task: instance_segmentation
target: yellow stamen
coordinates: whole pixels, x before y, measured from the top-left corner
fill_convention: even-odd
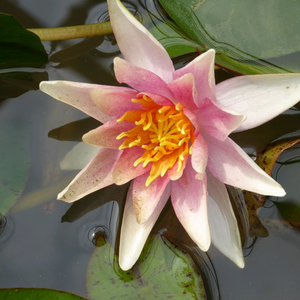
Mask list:
[[[119,148],[120,150],[125,148],[140,147],[145,150],[142,156],[133,163],[135,167],[142,162],[144,168],[151,163],[151,168],[149,176],[146,182],[147,187],[159,176],[163,177],[168,170],[172,169],[178,161],[177,170],[178,174],[185,166],[185,161],[192,151],[192,147],[195,140],[194,132],[194,128],[191,122],[184,114],[184,106],[180,103],[170,106],[161,106],[155,103],[152,99],[145,95],[137,99],[132,99],[132,102],[141,104],[144,110],[128,111],[116,121],[121,122],[125,121],[135,123],[136,127],[117,136],[117,140],[125,138],[122,144]]]

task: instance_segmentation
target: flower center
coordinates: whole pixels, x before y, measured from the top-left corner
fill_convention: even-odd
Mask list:
[[[142,98],[132,99],[132,102],[139,103],[146,109],[125,112],[122,117],[117,120],[117,122],[125,121],[135,123],[136,127],[117,136],[117,140],[126,137],[119,149],[131,148],[137,146],[141,147],[145,150],[142,156],[133,163],[135,167],[142,162],[144,168],[150,163],[152,163],[150,174],[146,182],[146,188],[154,180],[160,176],[163,177],[168,170],[173,168],[177,162],[177,170],[178,174],[185,167],[185,159],[191,152],[193,143],[195,139],[194,134],[194,128],[189,119],[183,114],[184,106],[179,103],[175,106],[174,105],[166,106],[161,106],[157,104],[150,98],[145,95]]]

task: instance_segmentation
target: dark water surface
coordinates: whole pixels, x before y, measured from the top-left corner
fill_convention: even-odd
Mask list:
[[[87,197],[73,205],[56,200],[56,194],[62,190],[78,172],[77,170],[61,170],[60,165],[65,156],[81,139],[81,135],[99,124],[77,110],[54,100],[37,89],[39,80],[65,80],[114,85],[118,84],[113,76],[112,61],[116,55],[120,55],[113,36],[58,42],[44,42],[45,47],[50,56],[50,62],[42,69],[14,69],[9,71],[29,72],[32,76],[33,82],[26,80],[15,82],[5,90],[0,103],[0,122],[6,122],[12,134],[18,134],[20,122],[27,129],[29,142],[23,154],[30,163],[29,176],[19,201],[7,215],[5,227],[0,228],[0,288],[9,287],[47,287],[71,292],[86,297],[85,278],[87,265],[95,247],[93,237],[95,232],[103,231],[113,245],[118,238],[118,233],[127,187],[108,187]],[[271,225],[265,225],[270,235],[265,238],[248,237],[245,247],[246,267],[242,271],[212,247],[207,255],[196,249],[177,221],[170,205],[167,206],[153,232],[166,228],[167,236],[190,247],[190,252],[201,272],[204,278],[209,299],[237,300],[266,299],[299,299],[300,290],[299,279],[300,265],[299,261],[300,231],[292,227],[285,228],[280,221],[283,217],[276,202],[292,202],[296,207],[300,207],[299,184],[300,173],[299,158],[300,154],[299,147],[295,146],[283,154],[276,165],[273,174],[286,190],[288,196],[278,199],[269,199],[259,213],[261,220],[275,220]],[[13,1],[3,0],[0,4],[0,11],[14,15],[26,27],[52,27],[84,24],[108,20],[106,1],[87,1],[71,0],[35,1],[31,0]],[[295,107],[274,120],[256,129],[234,135],[233,138],[251,154],[255,149],[283,136],[300,136],[300,111]],[[145,7],[155,8],[152,2],[126,1],[125,4],[143,20],[147,18]],[[175,59],[178,67],[185,64],[191,57]],[[218,70],[217,79],[222,80],[230,75]],[[3,69],[0,73],[9,72]]]

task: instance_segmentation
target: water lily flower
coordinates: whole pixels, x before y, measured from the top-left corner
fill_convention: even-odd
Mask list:
[[[131,87],[120,87],[62,81],[42,82],[39,89],[57,99],[81,110],[105,124],[83,135],[83,142],[100,147],[99,152],[90,162],[57,197],[67,202],[73,202],[88,194],[112,184],[121,185],[132,180],[128,193],[122,222],[119,261],[121,268],[125,270],[130,269],[139,257],[145,242],[159,215],[170,196],[177,217],[193,241],[205,252],[209,249],[211,242],[226,256],[240,267],[245,267],[239,231],[225,184],[265,195],[284,196],[285,192],[280,185],[260,169],[246,153],[228,137],[231,132],[250,129],[270,120],[298,102],[300,97],[300,74],[240,76],[215,85],[214,72],[215,50],[210,50],[196,58],[181,69],[175,70],[171,60],[164,48],[128,11],[118,0],[108,0],[112,27],[120,49],[125,59],[114,58],[115,75],[119,83],[124,83]]]

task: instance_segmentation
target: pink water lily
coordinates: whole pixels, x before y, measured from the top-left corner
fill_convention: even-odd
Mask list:
[[[75,107],[105,124],[83,135],[83,141],[89,144],[101,147],[98,153],[92,160],[57,197],[67,202],[73,202],[88,194],[112,184],[121,185],[133,179],[128,193],[122,222],[119,261],[121,268],[126,270],[132,267],[138,258],[146,240],[159,215],[170,196],[177,217],[193,241],[205,252],[209,249],[211,242],[226,256],[240,267],[245,267],[238,227],[225,186],[226,184],[265,195],[284,196],[285,192],[281,186],[260,169],[244,151],[228,137],[231,132],[245,130],[255,127],[273,118],[298,102],[300,97],[300,74],[240,76],[215,85],[214,74],[214,64],[215,50],[210,50],[194,59],[191,63],[175,71],[172,62],[164,48],[126,9],[118,0],[108,0],[112,26],[119,46],[125,60],[117,57],[114,61],[115,75],[119,83],[125,83],[132,88],[59,81],[42,82],[39,89],[59,100]]]

